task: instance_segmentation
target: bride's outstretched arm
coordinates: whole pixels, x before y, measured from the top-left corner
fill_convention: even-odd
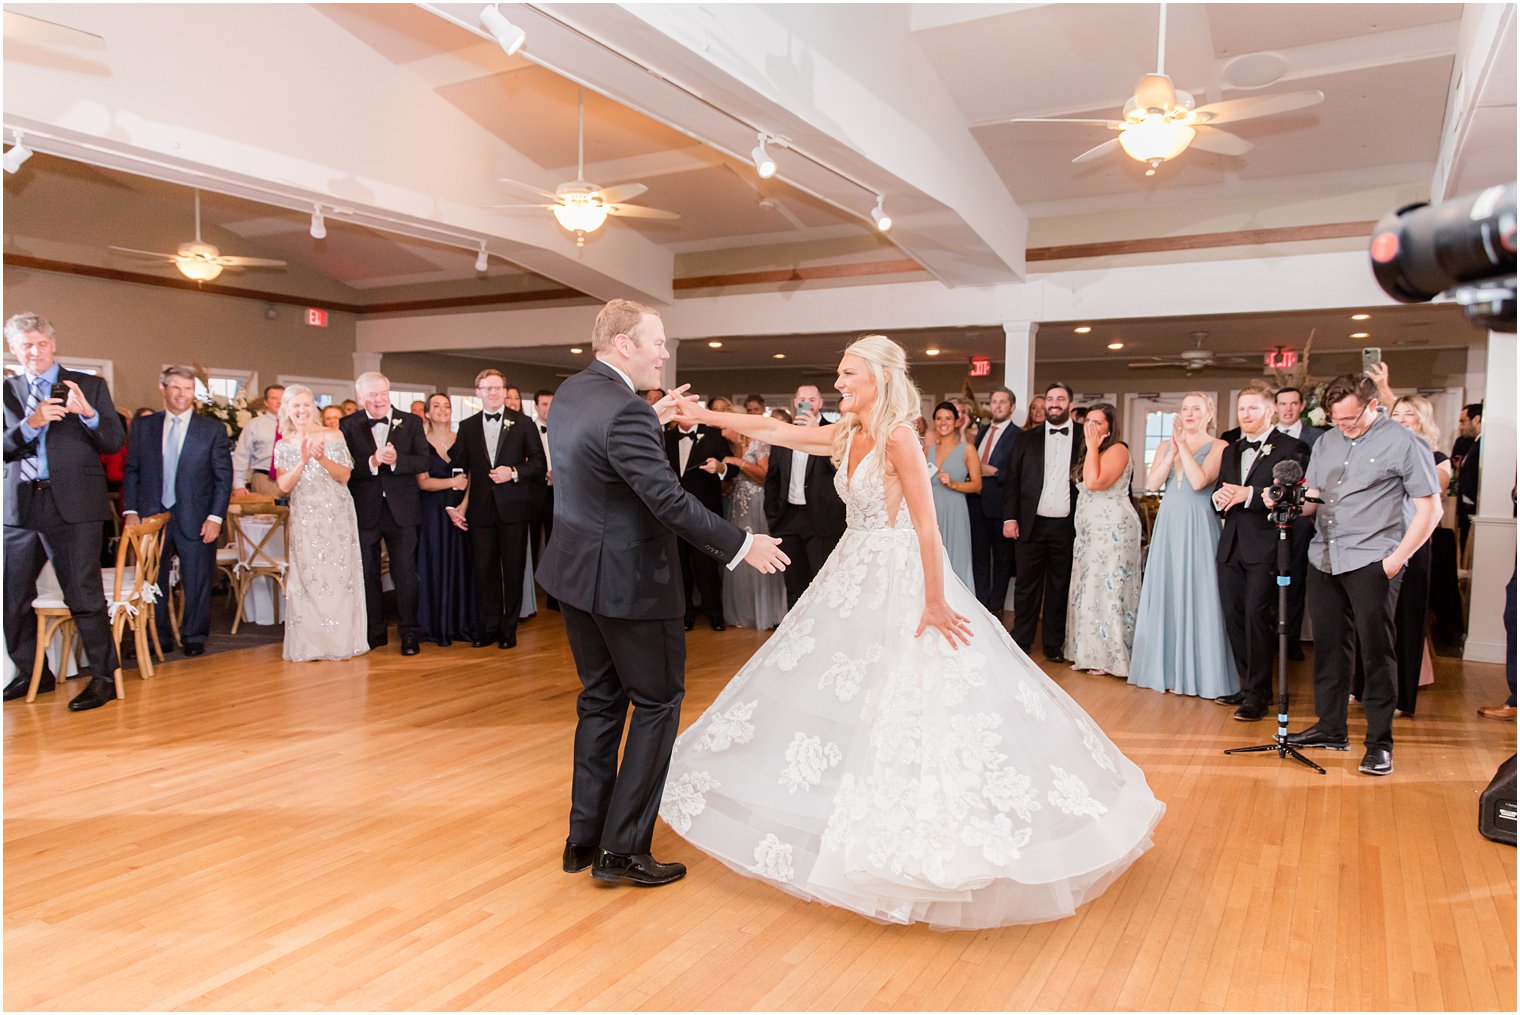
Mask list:
[[[927,627],[934,627],[944,635],[953,648],[970,643],[970,620],[951,609],[945,600],[943,553],[923,451],[911,429],[905,426],[896,428],[887,436],[886,455],[898,479],[917,537],[924,577],[925,609],[914,637],[921,636]]]
[[[831,454],[838,423],[818,426],[803,426],[783,423],[765,416],[730,413],[718,413],[698,406],[694,398],[682,398],[675,419],[679,422],[729,428],[752,438],[757,438],[767,443],[816,455]]]

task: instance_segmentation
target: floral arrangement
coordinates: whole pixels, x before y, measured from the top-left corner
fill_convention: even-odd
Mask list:
[[[1309,360],[1315,333],[1313,328],[1304,347],[1302,355],[1292,368],[1284,369],[1274,369],[1274,387],[1279,388],[1289,386],[1298,388],[1304,392],[1305,403],[1304,416],[1314,427],[1324,427],[1326,416],[1322,401],[1327,385],[1325,381],[1315,381],[1309,374]]]
[[[197,400],[194,408],[197,414],[208,417],[224,426],[230,442],[236,443],[242,430],[253,417],[245,391],[230,401],[224,396],[211,394]],[[210,393],[211,387],[209,373],[201,363],[196,361],[193,368],[202,386]]]

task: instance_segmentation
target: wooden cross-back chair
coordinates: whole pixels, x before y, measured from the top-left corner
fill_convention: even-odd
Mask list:
[[[245,598],[254,580],[265,576],[274,581],[280,591],[275,603],[276,617],[281,615],[280,601],[284,598],[287,563],[286,554],[289,507],[269,503],[256,505],[234,504],[229,507],[229,520],[237,553],[237,561],[232,568],[236,588],[236,607],[231,632],[235,634],[242,620]],[[271,523],[261,534],[250,531],[248,521],[256,517]],[[281,548],[277,551],[271,548],[277,545]]]

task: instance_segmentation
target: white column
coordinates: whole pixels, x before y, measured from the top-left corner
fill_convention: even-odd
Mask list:
[[[667,337],[666,347],[670,358],[662,365],[662,387],[668,391],[677,385],[677,371],[679,339]]]
[[[1514,384],[1517,366],[1515,335],[1490,333],[1487,352],[1480,453],[1480,483],[1477,511],[1472,520],[1474,545],[1468,631],[1463,658],[1481,662],[1504,663],[1508,638],[1501,620],[1505,602],[1505,587],[1514,571],[1516,556],[1516,525],[1510,493],[1516,483],[1517,415]]]
[[[1035,341],[1039,326],[1037,322],[1026,320],[1004,322],[1005,340],[1005,362],[1004,385],[1014,392],[1018,402],[1012,417],[1014,422],[1021,425],[1027,417],[1028,406],[1033,394],[1035,354]]]
[[[361,374],[372,371],[381,372],[382,353],[356,351],[353,355],[354,367],[354,377],[357,378]]]

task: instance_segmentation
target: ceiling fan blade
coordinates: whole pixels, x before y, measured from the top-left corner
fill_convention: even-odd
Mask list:
[[[1163,361],[1152,361],[1132,362],[1126,365],[1131,369],[1139,369],[1169,367],[1175,367],[1185,365],[1182,361],[1171,360]]]
[[[646,185],[639,183],[630,183],[603,189],[599,193],[602,201],[608,205],[621,203],[644,194],[648,189]]]
[[[1112,130],[1121,130],[1125,124],[1121,121],[1101,119],[1068,118],[1046,117],[1044,118],[1015,118],[1000,122],[1013,123],[1057,123],[1080,124],[1102,126]]]
[[[1177,94],[1171,79],[1165,74],[1152,73],[1142,77],[1137,84],[1134,96],[1136,106],[1143,110],[1149,109],[1170,110],[1177,104]]]
[[[606,211],[612,215],[628,217],[670,220],[675,220],[681,218],[680,214],[639,205],[623,204],[610,204],[604,206]]]
[[[1212,103],[1195,109],[1191,115],[1192,122],[1196,124],[1203,123],[1216,124],[1281,113],[1316,105],[1324,101],[1324,92],[1315,90],[1251,97]]]
[[[1194,128],[1196,134],[1190,144],[1190,148],[1230,156],[1244,155],[1254,147],[1251,143],[1231,133],[1210,126],[1200,125]]]
[[[499,178],[498,182],[510,185],[528,193],[537,196],[549,201],[556,201],[556,195],[552,193],[530,184],[508,178]]]
[[[512,204],[490,205],[484,207],[495,210],[552,209],[557,206],[555,202],[548,204]]]
[[[178,255],[169,253],[148,251],[139,249],[110,246],[109,250],[113,252],[157,259],[161,259],[167,262],[174,262]]]
[[[225,267],[285,267],[287,263],[282,260],[240,256],[224,255],[214,259]]]
[[[104,38],[98,35],[11,11],[4,11],[4,35],[5,39],[49,45],[104,51],[106,47]]]
[[[1072,160],[1073,164],[1079,164],[1095,160],[1119,148],[1119,138],[1112,138],[1084,152]]]

